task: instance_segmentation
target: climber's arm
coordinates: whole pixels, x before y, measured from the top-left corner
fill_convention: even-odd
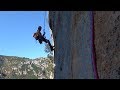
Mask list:
[[[44,38],[45,33],[44,31],[43,36]]]

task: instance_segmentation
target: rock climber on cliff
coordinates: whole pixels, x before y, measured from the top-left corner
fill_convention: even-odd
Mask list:
[[[36,40],[38,40],[41,45],[43,40],[46,44],[47,42],[50,47],[51,51],[55,50],[54,49],[54,46],[51,45],[50,41],[46,39],[44,35],[45,35],[45,31],[43,35],[42,36],[41,31],[42,27],[40,26],[39,25],[37,32],[34,33],[33,36]]]

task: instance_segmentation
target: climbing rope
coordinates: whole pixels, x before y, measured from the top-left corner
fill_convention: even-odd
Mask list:
[[[53,36],[51,28],[50,30],[50,25],[49,28],[50,34],[50,38],[49,39],[53,41]],[[49,17],[47,17],[47,22],[45,22],[49,25]],[[48,12],[48,14],[49,14],[49,13]]]
[[[48,18],[46,17],[47,13],[47,11],[45,11],[44,14],[44,26],[43,33],[47,33],[45,32],[46,28],[44,27],[46,27],[46,23],[49,24]],[[53,40],[53,36],[51,32],[50,34],[50,36],[49,40]],[[44,36],[46,39],[45,35]],[[46,18],[47,18],[47,19],[46,20]]]
[[[46,24],[45,20],[46,16],[46,12],[45,10],[44,17],[44,26],[43,33],[45,33],[45,22]]]
[[[94,37],[94,30],[95,32],[94,27],[94,15],[93,11],[91,11],[91,15],[92,27],[92,46],[93,58],[93,63],[95,76],[96,79],[100,79],[99,78],[97,70],[96,55],[95,50]]]

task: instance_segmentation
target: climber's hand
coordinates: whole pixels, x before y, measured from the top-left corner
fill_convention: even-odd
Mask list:
[[[44,31],[44,36],[46,34]]]
[[[45,31],[43,34],[44,37],[45,33]]]

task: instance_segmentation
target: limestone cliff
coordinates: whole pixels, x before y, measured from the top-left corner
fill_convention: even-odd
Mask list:
[[[50,28],[52,29],[54,38],[55,50],[55,56],[54,56],[56,68],[55,66],[55,79],[67,79],[71,78],[75,79],[79,78],[83,79],[87,79],[91,78],[92,79],[97,78],[95,68],[93,48],[92,43],[93,39],[92,35],[93,35],[92,31],[93,29],[92,12],[85,12],[65,11],[58,11],[53,12],[50,12],[49,15]]]
[[[96,11],[94,16],[95,37],[95,41],[96,55],[97,63],[98,63],[97,65],[98,69],[99,77],[103,79],[120,79],[120,46],[119,48],[120,44],[120,12],[118,11]]]
[[[119,68],[120,62],[120,55],[119,57],[120,50],[119,45],[120,37],[119,39],[120,33],[120,12],[109,11],[98,11],[100,12],[94,11],[95,12],[89,11],[50,11],[49,14],[49,24],[51,29],[53,33],[54,42],[55,46],[55,59],[55,71],[54,78],[57,79],[95,79],[99,77],[100,79],[113,78],[119,78],[120,72],[120,66]]]

